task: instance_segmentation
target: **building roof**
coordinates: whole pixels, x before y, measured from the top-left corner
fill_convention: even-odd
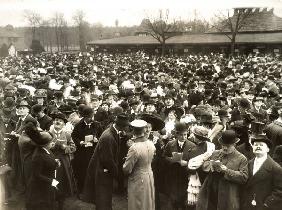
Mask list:
[[[273,9],[261,8],[235,8],[234,10],[234,14],[231,18],[235,21],[239,10],[243,11],[246,14],[244,24],[240,30],[240,32],[260,32],[281,31],[282,29],[282,18],[275,15]],[[221,29],[221,31],[225,32],[230,31],[230,28],[221,23],[223,25],[216,27]],[[213,27],[208,31],[213,33],[219,31],[214,27]],[[235,27],[235,22],[234,24]]]
[[[211,44],[226,43],[230,43],[230,39],[224,34],[218,34],[205,33],[201,34],[180,35],[169,38],[166,42],[168,44]],[[97,40],[86,43],[89,45],[155,45],[160,43],[151,36],[124,36],[126,37],[121,37],[109,39]],[[272,33],[239,33],[236,38],[236,44],[245,43],[282,43],[282,32],[276,32]]]

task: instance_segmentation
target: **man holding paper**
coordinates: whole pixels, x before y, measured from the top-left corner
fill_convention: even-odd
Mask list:
[[[96,205],[96,210],[112,210],[112,196],[114,188],[114,181],[118,179],[119,172],[118,168],[120,159],[119,160],[121,141],[121,131],[125,131],[129,124],[128,120],[128,116],[124,114],[119,114],[116,118],[114,123],[108,128],[103,132],[96,147],[93,155],[90,161],[85,181],[85,185],[83,193],[83,201],[93,203]]]
[[[86,174],[87,168],[90,160],[102,131],[101,127],[99,122],[93,120],[94,111],[91,107],[85,106],[82,112],[82,118],[75,126],[73,131],[71,135],[77,149],[74,153],[73,166],[74,173],[77,183],[78,193],[82,192]]]
[[[187,196],[188,174],[187,167],[189,154],[196,145],[187,139],[188,135],[188,131],[187,127],[185,123],[177,122],[175,125],[174,136],[175,136],[172,140],[168,142],[164,150],[164,154],[167,166],[166,177],[167,188],[166,190],[169,196],[172,207],[173,210],[181,209],[185,210]]]
[[[236,136],[235,131],[231,130],[227,130],[222,133],[222,137],[219,141],[223,149],[216,150],[212,153],[211,157],[204,161],[202,168],[205,171],[209,173],[202,186],[199,194],[198,201],[196,206],[196,210],[217,210],[221,209],[228,210],[240,210],[240,190],[243,185],[247,182],[248,176],[248,162],[246,157],[242,154],[236,150],[235,145],[239,140]]]

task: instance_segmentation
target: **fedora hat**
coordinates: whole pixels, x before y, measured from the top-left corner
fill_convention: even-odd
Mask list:
[[[229,145],[238,143],[240,139],[238,138],[237,137],[237,136],[234,130],[226,130],[222,132],[222,135],[220,139],[219,138],[219,143],[223,145]]]
[[[249,138],[251,138],[251,144],[253,144],[255,142],[262,142],[266,143],[270,150],[272,148],[273,144],[267,137],[266,134],[256,134],[254,135],[253,135]]]
[[[209,138],[207,137],[209,132],[209,131],[206,127],[202,126],[195,126],[192,131],[193,134],[200,140],[205,141],[209,141]]]
[[[161,118],[159,115],[155,114],[151,114],[143,113],[145,114],[141,114],[140,119],[141,119],[152,125],[152,130],[154,131],[158,131],[163,129],[165,125],[165,123]]]

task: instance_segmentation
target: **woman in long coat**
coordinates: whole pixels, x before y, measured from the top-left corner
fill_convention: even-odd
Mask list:
[[[129,174],[128,183],[128,210],[154,210],[155,208],[154,181],[153,172],[151,167],[151,163],[153,159],[155,151],[155,147],[153,142],[144,137],[145,132],[145,128],[147,124],[145,120],[135,120],[130,123],[133,127],[135,136],[134,139],[134,144],[130,148],[128,152],[126,160],[123,166],[124,173]]]
[[[50,133],[54,136],[53,141],[52,141],[54,145],[51,150],[57,159],[61,162],[61,166],[57,170],[57,179],[60,183],[58,186],[57,197],[59,204],[59,209],[63,209],[63,204],[66,197],[73,196],[76,192],[76,186],[73,171],[71,164],[71,160],[72,156],[76,149],[76,147],[72,139],[70,134],[64,130],[65,123],[67,122],[66,116],[63,113],[59,112],[51,116],[55,119],[54,120],[53,124],[50,129]]]

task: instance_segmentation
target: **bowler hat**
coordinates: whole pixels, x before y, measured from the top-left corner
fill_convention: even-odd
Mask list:
[[[238,139],[234,130],[226,130],[222,132],[222,135],[220,139],[219,138],[219,143],[221,143],[223,145],[228,145],[238,143],[240,139]]]
[[[266,143],[269,148],[271,149],[273,145],[271,141],[269,140],[265,134],[259,134],[251,136],[251,143],[253,144],[255,142],[262,142]]]
[[[140,119],[145,120],[146,122],[151,124],[152,126],[152,130],[154,131],[158,131],[164,128],[165,124],[165,123],[161,118],[159,115],[155,114],[151,114],[143,113],[145,114],[141,114]]]
[[[185,123],[181,122],[176,122],[175,125],[174,131],[177,133],[182,133],[186,131],[187,131],[187,127]]]

